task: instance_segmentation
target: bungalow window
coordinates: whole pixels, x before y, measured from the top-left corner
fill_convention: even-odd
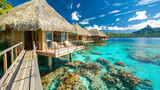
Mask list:
[[[52,43],[51,45],[52,39],[52,32],[46,32],[46,42],[48,47],[52,47]]]
[[[62,33],[62,42],[66,41],[66,33]]]

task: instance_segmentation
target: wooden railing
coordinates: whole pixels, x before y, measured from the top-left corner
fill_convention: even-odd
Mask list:
[[[66,53],[69,52],[78,50],[79,47],[82,46],[84,47],[84,43],[79,41],[77,42],[78,41],[73,41],[68,43],[71,45],[69,45],[64,42],[62,42],[56,43],[56,46],[54,42],[47,42],[49,43],[45,42],[41,43],[43,42],[37,42],[36,44],[37,50],[41,50],[46,52],[47,54],[47,52],[51,53],[51,51],[53,51],[52,54],[54,54],[56,56],[62,54],[59,52],[65,51]]]
[[[33,42],[33,48],[35,49],[33,49],[34,63],[34,70],[35,78],[36,90],[43,90],[42,85],[41,79],[39,71],[38,61],[36,51],[35,42]]]
[[[15,58],[17,58],[18,54],[24,49],[23,46],[23,42],[21,42],[17,44],[1,52],[0,51],[0,56],[3,55],[3,61],[4,69],[4,73],[6,73],[7,69],[7,52],[11,51],[11,64],[13,64],[14,60],[14,56],[13,52],[15,48]],[[18,51],[19,51],[19,52],[18,53]]]

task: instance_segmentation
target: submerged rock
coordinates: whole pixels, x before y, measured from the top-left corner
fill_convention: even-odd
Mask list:
[[[97,61],[98,62],[102,64],[103,65],[104,65],[111,63],[107,60],[101,59],[103,58],[98,58]]]
[[[125,63],[121,62],[115,62],[115,64],[121,66],[125,66]]]

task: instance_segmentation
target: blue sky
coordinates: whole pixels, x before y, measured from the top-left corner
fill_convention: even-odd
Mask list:
[[[85,27],[89,29],[97,29],[106,31],[117,32],[129,32],[134,30],[138,30],[145,27],[148,24],[152,26],[153,27],[160,27],[160,0],[46,0],[48,3],[50,5],[62,16],[70,23],[73,24],[73,23],[77,23],[81,24],[82,27]],[[7,0],[10,1],[13,5],[14,7],[25,2],[30,1],[28,0]]]

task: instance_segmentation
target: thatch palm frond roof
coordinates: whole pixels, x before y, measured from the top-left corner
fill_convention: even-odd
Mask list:
[[[101,35],[101,37],[107,37],[107,36],[103,31],[99,31]]]
[[[50,31],[70,32],[75,32],[74,26],[73,28],[71,24],[70,24],[60,15],[49,5],[48,4],[45,0],[34,0],[27,2],[16,7],[5,13],[1,16],[0,17],[0,30],[7,30],[5,29],[10,28],[14,30],[31,31],[35,31],[41,29],[41,30]]]
[[[92,29],[88,32],[91,33],[92,37],[93,36],[106,37],[107,37],[106,34],[101,31],[100,31],[97,29]]]
[[[78,35],[91,36],[91,35],[88,31],[84,29],[76,23],[72,25],[76,30],[76,32]]]

